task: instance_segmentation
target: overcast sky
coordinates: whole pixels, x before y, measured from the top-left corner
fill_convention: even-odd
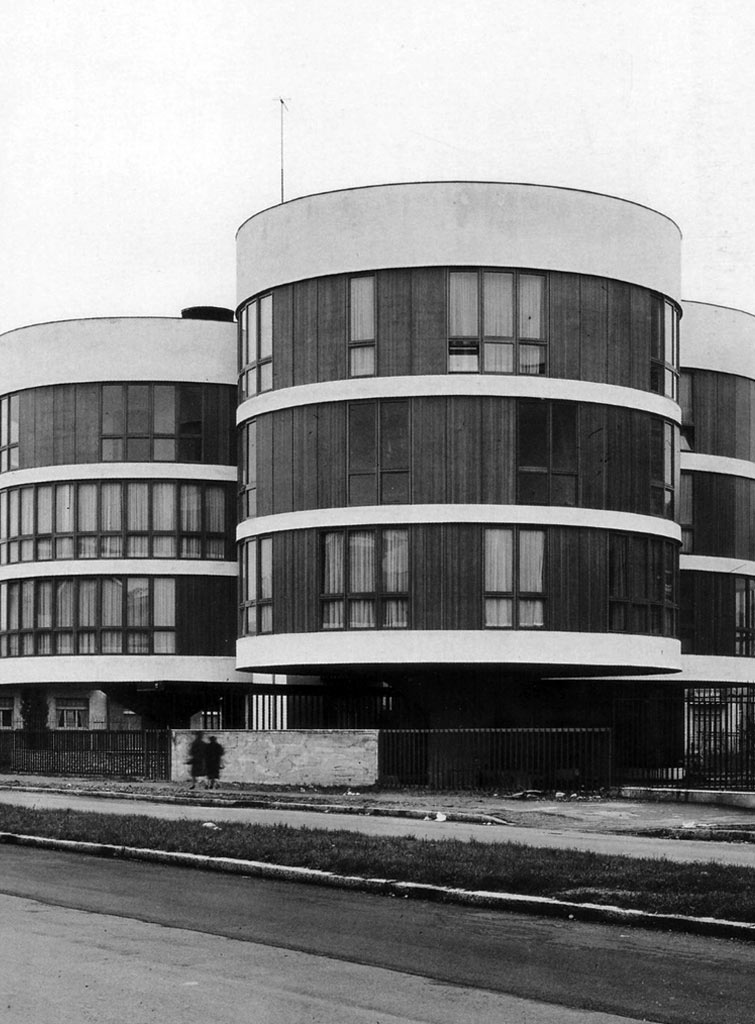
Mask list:
[[[335,188],[391,181],[470,179],[531,182],[600,191],[648,205],[671,216],[683,229],[683,296],[755,311],[755,4],[750,0],[280,0],[0,0],[0,332],[28,323],[82,316],[174,315],[191,304],[235,305],[235,230],[249,215],[280,200],[279,96],[289,97],[285,126],[286,199]]]

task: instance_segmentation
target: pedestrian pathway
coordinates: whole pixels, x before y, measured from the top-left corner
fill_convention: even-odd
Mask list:
[[[114,795],[107,799],[97,795],[40,790],[29,792],[15,788],[0,790],[0,803],[47,809],[72,809],[102,813],[139,814],[170,820],[188,819],[202,821],[271,824],[286,824],[291,826],[356,831],[371,835],[395,835],[437,840],[454,839],[491,843],[512,842],[541,848],[568,849],[635,857],[665,858],[677,862],[704,862],[755,867],[755,844],[663,839],[652,837],[551,827],[493,824],[451,820],[441,812],[428,812],[426,819],[366,814],[353,814],[324,810],[302,810],[283,807],[240,807],[196,805],[183,803],[149,801],[136,797],[124,799]],[[200,799],[209,798],[209,794],[201,794]]]

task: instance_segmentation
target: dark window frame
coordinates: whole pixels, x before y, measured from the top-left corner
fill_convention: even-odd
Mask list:
[[[239,636],[255,636],[271,634],[274,630],[273,613],[273,535],[263,535],[245,539],[239,546]],[[269,576],[265,576],[266,561],[269,567]]]
[[[352,632],[358,630],[399,630],[411,628],[411,532],[407,526],[370,526],[356,527],[319,530],[319,562],[318,569],[319,591],[319,629],[324,632]],[[350,584],[352,574],[350,538],[360,534],[369,534],[373,538],[374,570],[374,588],[367,590],[354,590]],[[386,534],[392,532],[402,533],[406,562],[403,572],[406,576],[406,588],[389,590],[384,581]],[[332,591],[327,589],[325,583],[328,537],[340,538],[341,558],[341,587]],[[352,624],[351,608],[358,603],[372,602],[373,624]],[[403,604],[403,621],[397,624],[387,622],[389,606],[391,602]],[[326,608],[335,608],[337,624],[328,626]]]
[[[402,398],[360,400],[346,403],[346,497],[349,508],[375,504],[407,504],[411,501],[412,475],[412,409],[410,400]],[[355,409],[354,416],[372,409],[372,420],[374,444],[374,457],[371,462],[372,469],[352,469],[356,453],[353,441],[354,428],[352,414]],[[406,455],[404,466],[390,465],[390,455],[385,450],[388,442],[386,425],[388,409],[401,407],[406,434],[404,442]],[[372,478],[374,501],[353,500],[357,479]],[[396,498],[390,496],[389,485],[398,481],[403,483],[403,495]]]
[[[483,527],[482,546],[483,561],[481,578],[482,586],[482,627],[487,630],[522,630],[535,631],[548,629],[547,581],[548,577],[548,537],[547,530],[537,525],[511,524],[488,524]],[[511,539],[511,590],[489,589],[487,585],[488,548],[489,534],[499,532],[509,533]],[[541,590],[526,590],[521,587],[522,553],[522,534],[535,533],[541,537],[543,558]],[[488,621],[488,601],[511,601],[511,622],[502,624]],[[541,605],[541,623],[523,623],[522,607],[525,601]]]
[[[375,274],[359,274],[348,277],[348,308],[347,312],[348,340],[347,365],[349,378],[359,378],[372,377],[377,375],[378,352],[377,348],[378,328],[377,279]],[[354,338],[353,312],[354,306],[354,281],[372,281],[372,294],[371,299],[373,328],[371,338]],[[367,372],[354,373],[354,363],[357,355],[369,349],[372,354],[372,368]]]
[[[608,632],[675,637],[677,633],[678,606],[679,598],[677,547],[671,540],[647,535],[618,532],[610,532],[607,539],[608,567]]]
[[[241,307],[239,314],[238,343],[239,402],[273,389],[273,360],[274,308],[273,291],[267,291],[251,299]],[[267,326],[266,312],[269,308],[269,339],[266,329],[263,335],[263,327]],[[269,341],[269,351],[263,351],[263,346]],[[255,325],[253,331],[249,328],[251,324]]]
[[[447,271],[446,304],[448,319],[447,372],[464,374],[481,373],[511,376],[548,376],[549,337],[548,324],[549,292],[549,275],[544,271],[499,267],[481,267],[477,268],[451,267]],[[512,284],[511,307],[511,335],[486,334],[486,275],[510,275]],[[468,335],[452,334],[451,312],[452,284],[451,279],[454,274],[476,275],[476,332]],[[540,331],[538,337],[528,337],[522,328],[522,281],[526,278],[536,278],[540,280],[539,317]],[[487,365],[486,345],[499,347],[511,345],[511,370],[503,370]],[[538,348],[540,356],[536,373],[523,368],[523,348]],[[453,358],[476,358],[476,366],[453,368]]]

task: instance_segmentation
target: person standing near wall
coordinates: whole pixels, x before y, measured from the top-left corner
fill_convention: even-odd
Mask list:
[[[207,771],[206,766],[206,751],[209,745],[203,740],[203,731],[197,731],[189,748],[189,755],[186,763],[190,766],[191,780],[191,789],[196,788],[197,779],[206,775]]]
[[[205,750],[205,767],[207,778],[207,788],[216,788],[222,764],[222,760],[224,753],[224,749],[215,736],[211,736]]]

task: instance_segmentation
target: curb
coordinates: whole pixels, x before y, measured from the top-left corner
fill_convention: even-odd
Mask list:
[[[552,898],[483,891],[475,891],[387,879],[341,875],[321,870],[252,861],[149,849],[0,832],[0,844],[27,846],[108,858],[140,861],[282,881],[287,881],[367,892],[375,894],[468,906],[579,921],[668,930],[702,936],[755,941],[755,925],[742,922],[668,914],[658,914],[606,905],[561,901]]]
[[[120,800],[184,806],[242,808],[302,811],[363,816],[405,818],[423,820],[434,817],[435,812],[425,810],[402,808],[385,808],[371,805],[363,806],[336,804],[317,804],[305,801],[268,800],[261,797],[220,797],[177,795],[162,795],[127,793],[106,790],[92,791],[86,789],[0,785],[0,790],[9,792],[40,793],[51,793],[105,800]],[[444,813],[446,821],[487,825],[506,825],[510,823],[491,815],[448,811]]]

